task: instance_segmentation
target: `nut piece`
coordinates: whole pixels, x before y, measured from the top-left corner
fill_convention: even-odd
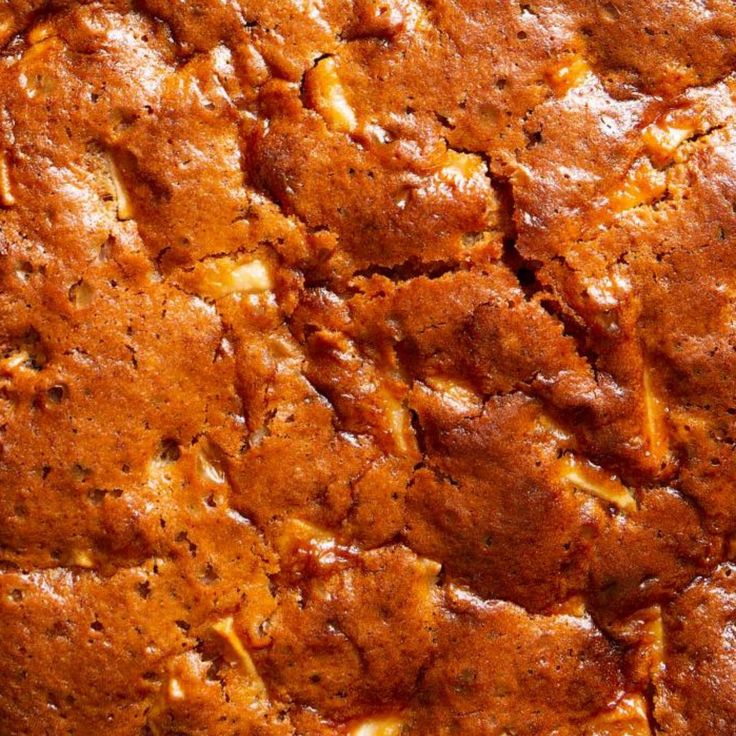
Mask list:
[[[467,384],[455,380],[442,377],[432,377],[427,379],[427,383],[430,387],[434,391],[441,395],[442,401],[452,408],[464,413],[477,412],[481,410],[483,405],[482,398]]]
[[[413,440],[413,432],[411,428],[411,415],[403,402],[398,399],[387,389],[382,389],[379,394],[383,415],[386,419],[386,424],[394,444],[394,450],[400,454],[404,454],[409,450],[410,444]]]
[[[301,550],[314,552],[317,559],[326,554],[337,547],[337,541],[331,533],[307,522],[294,518],[285,521],[275,542],[277,551],[282,559],[287,559],[293,556]]]
[[[434,176],[443,184],[457,190],[464,190],[470,185],[484,187],[488,186],[487,171],[487,165],[481,157],[474,154],[465,153],[448,149],[442,153],[439,162],[439,169]]]
[[[554,418],[545,413],[541,413],[536,417],[535,428],[536,432],[552,438],[562,448],[566,448],[574,445],[575,440],[574,435],[561,426]]]
[[[649,646],[651,654],[651,659],[650,663],[652,671],[657,671],[661,670],[664,660],[664,628],[660,606],[656,606],[648,610],[648,617],[645,621],[645,643]]]
[[[71,556],[71,565],[87,569],[90,569],[94,567],[94,562],[89,552],[82,550],[75,550]]]
[[[6,352],[0,359],[0,376],[6,376],[13,379],[17,379],[24,374],[30,375],[35,372],[42,370],[48,361],[48,357],[39,337],[36,333],[32,332],[24,336],[13,350]]]
[[[584,732],[596,734],[600,732],[621,734],[621,736],[652,736],[647,713],[647,704],[644,696],[637,694],[630,694],[622,697],[613,709],[595,717],[592,722],[587,723],[589,729]]]
[[[441,563],[431,559],[423,557],[418,557],[416,564],[419,571],[421,571],[426,581],[427,586],[426,595],[431,600],[436,591],[437,580],[442,568]]]
[[[632,494],[620,481],[616,476],[608,473],[601,468],[586,460],[581,460],[569,453],[560,458],[559,464],[561,473],[560,477],[562,481],[575,489],[587,492],[623,510],[628,511],[636,508],[636,502]]]
[[[178,463],[166,460],[158,455],[150,461],[147,468],[147,476],[146,483],[149,488],[157,493],[166,493],[175,487],[180,487],[182,484],[182,474]]]
[[[661,402],[653,389],[650,371],[645,368],[643,374],[643,389],[645,418],[644,433],[648,442],[650,454],[657,464],[666,464],[669,457],[669,447],[665,421],[665,412]]]
[[[556,95],[561,98],[569,91],[574,88],[581,85],[590,72],[590,67],[585,58],[578,54],[572,54],[550,66],[545,72],[545,77]]]
[[[167,693],[168,700],[174,702],[186,700],[186,696],[181,684],[177,678],[171,677],[168,682]]]
[[[320,114],[330,128],[338,132],[351,133],[357,128],[357,118],[346,97],[344,90],[337,73],[334,57],[324,57],[312,69],[307,72],[305,79],[305,89],[308,104]]]
[[[115,198],[117,206],[117,214],[118,220],[124,221],[132,219],[133,215],[133,207],[126,188],[118,168],[112,156],[108,153],[107,158],[111,180],[113,184]]]
[[[628,647],[631,653],[630,663],[629,667],[633,681],[658,683],[660,677],[664,670],[664,660],[665,636],[661,608],[658,604],[635,612],[627,618],[612,625],[611,632],[617,640]]]
[[[5,151],[0,151],[0,204],[4,207],[8,208],[13,206],[16,201],[12,191],[9,168]]]
[[[84,280],[80,280],[71,286],[69,292],[69,299],[76,308],[81,309],[89,307],[92,302],[94,295],[94,290],[92,286]]]
[[[586,293],[596,307],[602,310],[609,310],[617,308],[628,297],[632,288],[631,282],[625,271],[615,266],[609,273],[602,277],[591,279],[582,279],[586,286]]]
[[[226,483],[226,476],[221,462],[217,456],[217,452],[210,442],[206,438],[199,443],[199,447],[196,458],[196,463],[197,471],[202,478],[215,484],[220,485]]]
[[[403,724],[403,720],[396,716],[386,716],[384,717],[367,719],[355,725],[349,732],[349,736],[399,736]]]
[[[638,648],[641,654],[641,661],[648,677],[655,678],[662,669],[664,664],[664,627],[660,605],[656,605],[639,611],[625,623],[633,633]]]
[[[30,362],[31,358],[28,352],[22,350],[12,354],[0,361],[0,372],[4,375],[12,375],[17,370],[23,368],[26,364]]]
[[[231,257],[226,256],[208,260],[198,264],[194,270],[193,275],[197,290],[201,296],[217,299],[236,293],[245,293],[254,294],[266,292],[273,288],[273,282],[267,265],[258,259],[239,263]]]
[[[254,687],[261,693],[265,693],[265,686],[261,678],[256,669],[252,659],[235,630],[233,616],[228,616],[218,621],[212,626],[212,630],[222,638],[227,643]]]
[[[608,197],[611,209],[615,214],[644,205],[650,204],[666,193],[666,177],[663,171],[655,170],[649,160],[641,162],[631,170],[621,186],[612,192]]]
[[[674,123],[666,117],[662,120],[651,124],[643,130],[643,141],[648,153],[655,165],[663,166],[673,159],[678,147],[695,133],[696,128],[692,121],[682,120]]]

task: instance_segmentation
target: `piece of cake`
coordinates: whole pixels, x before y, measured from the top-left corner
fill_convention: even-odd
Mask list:
[[[0,14],[0,736],[732,736],[736,731],[736,101],[736,7],[731,0],[176,0],[3,0]]]

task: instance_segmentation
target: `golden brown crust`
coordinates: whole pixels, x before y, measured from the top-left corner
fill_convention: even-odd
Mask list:
[[[424,0],[140,0],[5,0],[0,9],[0,734],[11,736],[475,735],[492,736],[729,736],[733,731],[733,668],[736,364],[736,81],[736,13],[731,2]]]

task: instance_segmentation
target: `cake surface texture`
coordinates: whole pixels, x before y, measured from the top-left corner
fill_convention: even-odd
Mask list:
[[[0,0],[0,736],[736,736],[736,74],[736,4],[726,0]]]

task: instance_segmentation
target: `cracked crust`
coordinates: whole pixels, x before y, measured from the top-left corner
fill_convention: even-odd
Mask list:
[[[732,735],[736,447],[736,114],[736,13],[731,2],[431,0],[203,0],[172,3],[159,0],[5,0],[0,9],[0,734],[11,736],[327,736],[633,736]]]

